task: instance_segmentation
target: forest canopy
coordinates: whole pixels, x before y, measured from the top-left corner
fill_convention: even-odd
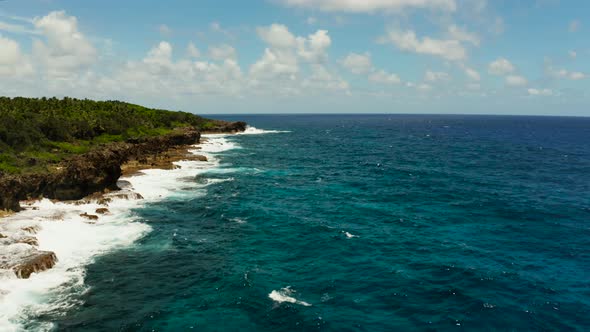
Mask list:
[[[105,143],[165,134],[179,127],[195,127],[202,130],[215,126],[218,121],[208,119],[189,113],[153,109],[118,101],[97,101],[68,98],[14,98],[0,97],[0,172],[9,173],[20,173],[23,167],[58,162],[69,155],[87,152],[94,146]]]

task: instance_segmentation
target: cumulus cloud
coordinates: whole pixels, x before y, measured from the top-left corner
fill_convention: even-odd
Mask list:
[[[551,77],[559,79],[580,80],[584,79],[588,76],[587,75],[581,72],[575,71],[569,71],[565,69],[556,69],[550,66],[549,65],[546,69],[546,70],[549,74]]]
[[[37,17],[33,19],[33,23],[36,29],[40,30],[45,38],[46,43],[36,38],[33,43],[33,54],[46,68],[49,73],[55,75],[65,75],[80,68],[94,64],[97,60],[97,52],[95,48],[85,36],[78,29],[78,23],[76,17],[66,15],[65,11],[54,11],[43,17]]]
[[[215,60],[236,59],[237,57],[237,53],[234,47],[231,46],[227,44],[220,44],[222,45],[213,46],[209,47],[208,52],[209,57]]]
[[[300,72],[299,65],[300,59],[311,64],[311,65],[320,64],[327,59],[327,52],[331,44],[331,39],[327,30],[317,30],[316,32],[305,37],[293,35],[285,25],[275,23],[269,26],[258,27],[256,30],[258,35],[268,46],[265,50],[263,56],[251,66],[250,71],[251,75],[256,79],[278,77],[287,78],[292,80],[296,80],[296,75]],[[316,66],[315,69],[321,68]]]
[[[354,53],[350,53],[344,58],[339,61],[340,64],[349,71],[354,74],[361,75],[368,75],[367,79],[371,82],[381,84],[397,84],[401,83],[401,80],[397,74],[375,68],[373,64],[369,52],[362,53],[364,54]]]
[[[449,25],[448,30],[449,36],[453,39],[460,41],[468,42],[476,46],[480,46],[480,39],[478,35],[474,33],[469,32],[465,29],[457,26],[458,25]]]
[[[530,88],[527,90],[529,95],[536,96],[549,96],[553,95],[553,91],[550,89],[540,89]]]
[[[2,36],[0,34],[0,75],[6,77],[21,76],[30,74],[33,72],[33,68],[31,64],[24,56],[21,51],[20,46],[16,41]]]
[[[268,26],[258,27],[256,30],[258,35],[267,45],[262,56],[256,62],[249,67],[248,86],[255,91],[274,91],[279,95],[299,95],[303,93],[314,95],[326,91],[338,91],[349,94],[349,84],[337,74],[329,69],[325,64],[328,58],[328,51],[332,43],[331,38],[327,30],[318,30],[306,37],[293,34],[285,25],[275,23]]]
[[[479,72],[472,68],[466,67],[463,68],[463,69],[465,73],[471,80],[476,81],[480,81],[481,79]]]
[[[199,50],[193,42],[189,42],[188,46],[187,47],[187,53],[190,57],[197,58],[201,56],[200,50]]]
[[[279,1],[288,6],[312,9],[318,9],[322,11],[333,12],[366,13],[371,13],[379,11],[398,11],[406,9],[429,9],[447,11],[451,12],[456,10],[457,6],[455,0],[361,0],[281,0]]]
[[[18,24],[14,24],[1,21],[0,22],[0,31],[4,31],[12,33],[20,33],[35,34],[39,34],[39,31],[33,30],[25,26]]]
[[[372,73],[369,77],[369,81],[382,84],[400,84],[401,80],[398,75],[397,75],[393,73],[389,73],[383,70],[379,70]]]
[[[152,64],[158,66],[165,67],[171,63],[172,52],[172,48],[171,44],[165,41],[161,41],[157,46],[153,48],[149,51],[147,57],[143,61],[148,64]]]
[[[327,30],[319,30],[314,33],[309,35],[307,39],[300,37],[297,38],[298,48],[299,55],[308,61],[313,62],[321,62],[326,60],[327,56],[327,51],[330,46],[332,42]]]
[[[260,38],[271,47],[280,48],[292,48],[296,46],[296,38],[288,29],[285,25],[275,23],[269,26],[261,27],[256,28],[257,33]]]
[[[425,74],[424,79],[427,83],[428,82],[449,81],[451,78],[449,74],[445,72],[436,72],[428,70]]]
[[[366,74],[372,71],[373,69],[371,58],[369,53],[360,54],[354,53],[349,53],[346,57],[340,60],[340,64],[351,72],[355,74]]]
[[[21,55],[20,46],[16,41],[0,36],[0,50],[3,50],[0,53],[0,65],[12,65],[17,63],[21,59]]]
[[[572,50],[573,51],[569,51],[568,54],[572,59],[575,59],[577,56],[577,52]]]
[[[403,31],[393,29],[389,29],[386,35],[378,40],[383,43],[391,43],[398,47],[401,50],[414,53],[432,55],[441,57],[447,60],[464,60],[467,55],[465,49],[459,40],[453,39],[435,39],[428,37],[418,38],[415,32],[411,30]]]
[[[488,65],[488,72],[491,74],[500,76],[512,73],[516,70],[514,66],[511,62],[504,58],[498,58],[498,59],[492,62]]]
[[[515,87],[520,87],[525,86],[528,84],[528,80],[524,77],[519,75],[508,75],[510,76],[506,76],[505,80],[507,85]]]
[[[294,80],[296,75],[299,71],[298,61],[296,55],[292,52],[288,52],[266,48],[262,57],[250,67],[250,71],[251,75],[260,79],[264,78],[268,79],[280,76]]]

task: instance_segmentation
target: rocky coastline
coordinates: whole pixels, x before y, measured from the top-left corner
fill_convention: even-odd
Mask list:
[[[117,182],[122,175],[132,175],[144,169],[171,169],[176,167],[173,162],[183,160],[194,160],[207,161],[206,157],[189,153],[188,148],[201,141],[201,132],[195,129],[183,129],[163,136],[107,144],[90,152],[74,157],[55,167],[55,171],[39,174],[0,176],[0,209],[6,215],[23,210],[22,202],[31,201],[45,198],[61,201],[70,201],[74,204],[82,204],[95,201],[104,206],[95,210],[95,214],[86,213],[79,215],[92,223],[96,222],[101,214],[109,214],[108,203],[112,198],[142,199],[137,194],[118,187]],[[0,218],[0,274],[10,270],[18,278],[29,278],[32,273],[43,271],[51,268],[57,263],[58,257],[51,251],[38,250],[38,242],[35,235],[39,229],[34,225],[3,223]],[[207,129],[207,133],[236,133],[246,130],[246,122],[228,122],[215,128]]]

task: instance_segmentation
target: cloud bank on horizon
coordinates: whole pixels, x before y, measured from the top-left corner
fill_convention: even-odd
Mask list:
[[[66,96],[126,100],[151,106],[205,113],[308,112],[487,113],[578,115],[590,116],[590,45],[584,31],[590,9],[590,4],[584,1],[530,0],[521,2],[474,0],[277,0],[244,2],[207,0],[196,3],[181,0],[150,4],[137,0],[122,3],[112,0],[89,4],[64,0],[23,0],[0,2],[0,85],[4,94],[12,96]]]

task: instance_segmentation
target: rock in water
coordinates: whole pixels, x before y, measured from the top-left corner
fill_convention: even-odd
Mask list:
[[[37,238],[29,236],[25,236],[18,239],[17,240],[15,243],[22,243],[27,244],[33,246],[39,246]]]
[[[80,216],[86,218],[90,220],[97,220],[100,218],[96,215],[91,215],[87,213],[82,213],[84,214],[80,214]]]
[[[95,210],[95,213],[100,214],[105,214],[109,213],[109,210],[106,208],[99,208]]]
[[[31,274],[44,271],[52,268],[56,264],[57,260],[55,253],[47,251],[33,251],[28,255],[21,257],[12,268],[18,278],[25,279],[29,278]]]
[[[0,269],[12,270],[18,278],[24,279],[29,278],[32,273],[41,272],[50,269],[56,264],[57,260],[55,253],[47,251],[39,251],[27,244],[19,243],[14,243],[0,248]]]

